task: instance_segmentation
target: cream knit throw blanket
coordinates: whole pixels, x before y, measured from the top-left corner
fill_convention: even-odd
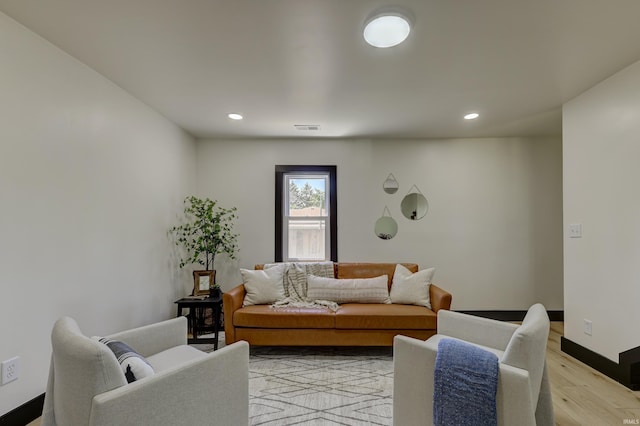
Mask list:
[[[312,275],[321,277],[334,278],[334,267],[333,262],[294,262],[287,264],[283,279],[284,292],[285,298],[274,303],[271,308],[293,307],[316,308],[327,308],[333,311],[337,310],[338,304],[332,301],[320,300],[312,300],[307,297],[307,275]],[[265,264],[264,269],[272,267],[279,264]]]

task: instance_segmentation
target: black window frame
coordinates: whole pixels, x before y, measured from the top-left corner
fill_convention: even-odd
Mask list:
[[[337,166],[333,165],[275,165],[275,251],[274,262],[283,262],[283,236],[284,214],[284,198],[285,194],[284,175],[292,173],[328,173],[329,177],[329,223],[330,253],[330,260],[334,262],[338,262],[337,237]]]

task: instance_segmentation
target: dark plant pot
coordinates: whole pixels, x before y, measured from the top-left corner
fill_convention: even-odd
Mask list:
[[[210,289],[210,297],[216,299],[221,297],[222,296],[222,292],[220,288],[221,287],[213,287],[211,288]]]

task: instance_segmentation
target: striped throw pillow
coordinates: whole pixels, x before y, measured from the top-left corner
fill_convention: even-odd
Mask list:
[[[93,339],[105,344],[115,355],[124,373],[128,383],[130,383],[152,375],[155,373],[152,367],[145,358],[129,346],[123,342],[106,338],[97,337],[93,337]]]
[[[307,279],[308,285],[307,295],[309,299],[332,301],[339,304],[348,303],[378,303],[387,304],[391,303],[387,284],[389,276],[385,275],[373,278],[340,279],[319,277],[312,275],[308,275]]]

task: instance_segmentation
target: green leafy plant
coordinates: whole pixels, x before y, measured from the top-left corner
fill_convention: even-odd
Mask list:
[[[237,239],[239,235],[233,232],[234,221],[237,217],[235,207],[229,208],[220,207],[217,201],[190,196],[184,199],[185,223],[171,228],[171,232],[175,237],[175,244],[184,248],[187,255],[179,261],[181,269],[188,264],[197,263],[203,265],[206,270],[213,269],[216,254],[224,253],[234,260],[238,250]]]

